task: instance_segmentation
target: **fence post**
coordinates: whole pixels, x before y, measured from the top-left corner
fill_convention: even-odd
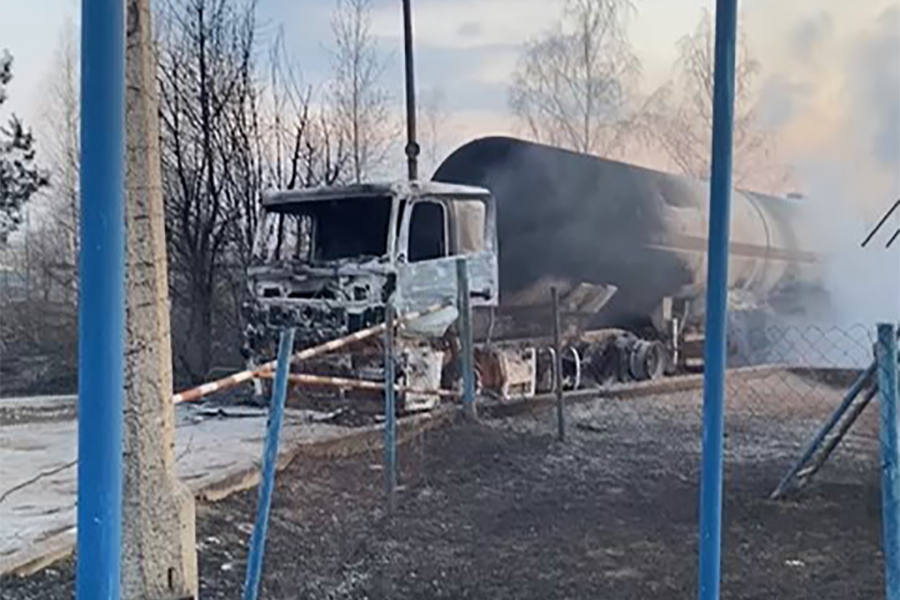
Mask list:
[[[558,436],[559,441],[564,441],[565,437],[565,426],[563,404],[562,368],[561,341],[561,329],[558,287],[552,286],[551,292],[553,319],[554,361],[553,369],[555,374],[554,381],[554,386],[556,397]]]
[[[716,9],[714,84],[708,250],[707,255],[706,323],[702,449],[703,453],[700,486],[699,552],[698,597],[702,600],[718,600],[720,591],[723,445],[726,350],[727,298],[734,91],[734,76],[737,18],[737,0],[717,0]]]
[[[256,519],[251,538],[242,600],[256,600],[262,568],[269,515],[273,490],[278,451],[279,436],[281,429],[295,332],[294,328],[285,328],[280,335],[276,373],[270,405],[266,439],[263,452]]]
[[[456,263],[457,271],[460,348],[461,352],[460,363],[462,374],[463,390],[462,399],[464,416],[471,418],[476,418],[475,398],[473,346],[471,323],[471,314],[467,262],[465,258],[459,258]]]
[[[818,431],[799,459],[795,462],[783,477],[776,488],[769,497],[772,499],[776,499],[782,496],[787,490],[791,482],[813,457],[830,432],[840,423],[841,419],[870,380],[875,372],[877,363],[873,362],[853,383],[844,396],[839,406],[829,417],[825,424]]]
[[[876,358],[878,362],[879,392],[880,435],[882,458],[882,506],[883,554],[885,573],[885,600],[900,600],[900,414],[898,414],[898,359],[896,326],[891,324],[879,324],[878,329],[878,339],[876,347]]]
[[[77,530],[76,596],[79,600],[120,598],[121,506],[122,500],[122,402],[124,391],[124,201],[124,71],[125,30],[124,3],[120,0],[83,0],[81,23],[81,123],[80,236],[79,271],[80,275],[79,328]]]
[[[384,363],[384,375],[385,379],[384,396],[385,413],[384,434],[384,464],[385,488],[388,514],[393,515],[396,506],[395,497],[396,479],[396,413],[394,359],[394,310],[393,301],[390,297],[385,305]]]
[[[841,424],[837,432],[828,443],[824,447],[818,458],[808,467],[799,472],[798,485],[806,485],[810,480],[824,465],[849,431],[853,425],[868,405],[878,393],[878,386],[874,385],[867,390],[864,398],[855,404]]]

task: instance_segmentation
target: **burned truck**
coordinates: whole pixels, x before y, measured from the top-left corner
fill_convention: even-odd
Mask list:
[[[436,390],[454,368],[455,345],[448,333],[458,317],[456,263],[461,258],[466,261],[472,306],[477,307],[496,305],[498,298],[497,247],[494,204],[490,192],[484,188],[431,182],[402,182],[386,184],[366,184],[281,191],[268,194],[263,199],[263,214],[254,246],[254,261],[248,273],[253,301],[247,308],[247,356],[252,359],[272,354],[274,329],[289,325],[296,327],[298,344],[310,345],[334,339],[384,321],[388,298],[399,315],[438,309],[405,325],[397,341],[398,383],[409,389]],[[379,339],[306,367],[328,374],[383,382],[383,362]],[[432,407],[439,397],[430,393],[405,393],[401,398],[406,409]]]
[[[401,383],[426,390],[455,385],[456,260],[466,260],[470,283],[477,380],[482,392],[502,397],[533,394],[553,387],[550,288],[558,289],[565,340],[562,377],[565,387],[574,388],[653,379],[702,365],[701,354],[709,186],[703,182],[512,138],[495,137],[476,140],[457,149],[438,167],[432,181],[274,192],[266,197],[250,281],[255,299],[249,338],[249,354],[271,353],[271,327],[292,322],[307,343],[330,339],[381,321],[389,295],[401,314],[444,302],[448,308],[406,328],[398,354]],[[801,237],[804,202],[741,191],[733,191],[728,303],[734,311],[800,311],[819,281],[819,263],[809,241]],[[366,379],[380,377],[377,348],[344,356],[340,373]],[[419,406],[432,406],[435,398],[420,398]]]

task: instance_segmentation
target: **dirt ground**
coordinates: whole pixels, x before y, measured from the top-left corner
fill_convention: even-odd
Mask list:
[[[267,599],[410,598],[546,599],[565,598],[688,598],[696,593],[697,486],[700,439],[698,392],[677,395],[587,402],[566,408],[568,440],[557,442],[552,408],[474,424],[460,422],[421,435],[400,449],[401,483],[394,518],[386,516],[380,453],[330,461],[299,458],[279,476],[272,509],[260,598]],[[873,441],[874,411],[869,410],[832,462],[806,489],[778,502],[766,497],[839,395],[822,384],[783,372],[777,379],[747,383],[730,396],[726,462],[723,597],[732,599],[881,598],[880,509],[877,457]],[[201,599],[238,598],[258,493],[252,489],[213,504],[197,506]],[[2,579],[2,598],[11,600],[72,598],[72,561],[66,561],[26,579]]]

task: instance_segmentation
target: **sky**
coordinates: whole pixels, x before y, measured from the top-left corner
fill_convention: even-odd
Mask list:
[[[848,112],[870,99],[861,96],[880,94],[885,121],[866,127],[883,127],[882,133],[866,131],[873,144],[897,158],[900,135],[900,96],[896,61],[900,60],[900,0],[743,0],[740,24],[762,66],[760,89],[765,122],[781,131],[784,154],[796,165],[841,135]],[[507,85],[523,43],[541,32],[559,16],[561,0],[414,0],[417,87],[422,91],[440,88],[450,130],[442,135],[449,149],[473,136],[518,132],[507,108]],[[43,89],[61,30],[68,19],[77,25],[80,0],[0,0],[0,48],[10,49],[16,59],[8,109],[32,121],[40,116]],[[308,82],[320,82],[328,77],[331,0],[258,0],[260,35],[265,39],[282,29],[290,53]],[[670,76],[677,41],[692,30],[704,8],[713,8],[713,0],[635,0],[637,11],[628,33],[642,64],[644,85],[649,91]],[[374,0],[373,30],[389,63],[384,80],[394,93],[399,111],[402,104],[402,25],[400,0]],[[879,185],[888,190],[893,181]],[[865,82],[867,70],[874,74]]]
[[[826,244],[843,249],[836,286],[846,291],[851,311],[867,303],[882,314],[900,312],[900,243],[890,252],[858,251],[858,242],[900,194],[900,0],[742,0],[739,25],[761,67],[758,79],[759,113],[762,124],[778,134],[778,155],[791,166],[798,190],[817,203],[820,222],[809,224]],[[468,140],[484,135],[520,133],[507,108],[507,87],[522,45],[553,23],[560,14],[562,0],[413,0],[417,83],[420,93],[439,88],[444,98],[440,137],[443,155]],[[46,85],[61,32],[67,19],[77,25],[80,0],[0,0],[0,46],[15,55],[14,78],[5,112],[12,110],[32,123],[40,119]],[[306,81],[315,85],[326,81],[329,71],[330,16],[333,0],[258,0],[259,35],[264,42],[283,31],[288,52]],[[678,40],[693,30],[704,8],[714,9],[714,0],[633,0],[638,10],[628,29],[631,42],[642,63],[644,92],[652,91],[670,77]],[[372,27],[388,65],[384,82],[394,95],[398,121],[402,113],[402,17],[400,0],[375,0]],[[885,273],[892,281],[885,287]]]
[[[779,133],[779,151],[797,173],[799,192],[814,188],[817,171],[839,165],[848,172],[846,184],[868,216],[900,192],[900,0],[742,0],[740,25],[762,67],[759,83],[761,122]],[[523,44],[544,30],[559,16],[562,0],[413,0],[417,88],[425,94],[437,87],[443,98],[442,149],[444,153],[476,136],[520,133],[507,108],[508,83]],[[61,31],[68,20],[77,26],[81,0],[0,0],[0,45],[14,54],[14,78],[5,112],[13,111],[32,123],[40,118],[46,85]],[[331,0],[258,0],[259,34],[264,41],[283,31],[289,53],[306,81],[317,84],[328,78]],[[650,91],[669,78],[678,40],[693,30],[704,8],[714,8],[713,0],[635,0],[637,11],[628,30],[635,51],[641,59],[645,91]],[[388,63],[384,81],[395,97],[398,119],[402,109],[402,25],[400,0],[374,0],[373,32]]]

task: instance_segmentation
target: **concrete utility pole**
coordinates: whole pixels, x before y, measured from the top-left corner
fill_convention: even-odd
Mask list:
[[[164,212],[161,183],[156,63],[151,35],[150,0],[125,0],[126,4],[126,227],[126,310],[122,572],[122,599],[127,600],[162,600],[198,598],[194,500],[189,490],[176,478],[174,452],[174,407],[172,403],[172,371]]]

